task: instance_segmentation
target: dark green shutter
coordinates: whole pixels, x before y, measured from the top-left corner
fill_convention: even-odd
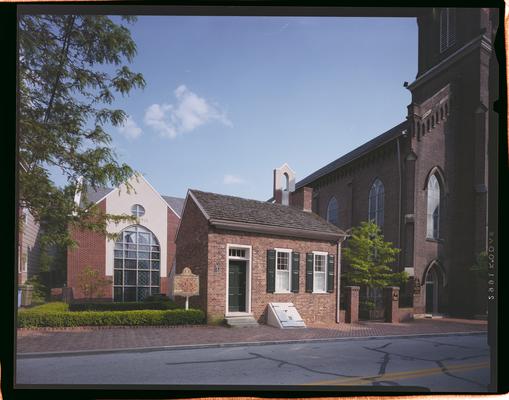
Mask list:
[[[313,254],[311,253],[307,253],[306,256],[306,292],[312,292],[313,290]]]
[[[328,259],[327,278],[327,292],[334,292],[334,271],[335,267],[334,262],[335,258],[334,255],[328,255]]]
[[[276,258],[276,251],[274,250],[267,250],[267,293],[274,293],[275,291],[275,278]]]
[[[299,271],[300,257],[300,253],[296,252],[293,252],[292,255],[291,277],[291,291],[295,293],[299,293]]]

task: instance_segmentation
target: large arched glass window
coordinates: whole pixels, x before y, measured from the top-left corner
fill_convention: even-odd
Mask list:
[[[382,228],[384,221],[384,187],[382,183],[379,179],[376,179],[371,188],[369,194],[369,206],[368,219],[378,225],[378,227]]]
[[[339,222],[338,211],[338,203],[335,197],[332,197],[329,202],[328,204],[327,211],[327,221],[337,226],[338,226]]]
[[[427,188],[427,238],[438,239],[440,236],[440,200],[441,196],[440,191],[440,185],[435,173],[429,177]]]
[[[156,294],[160,292],[160,248],[159,243],[154,234],[145,228],[139,225],[135,225],[127,228],[121,232],[118,240],[116,241],[114,251],[114,301],[142,301],[146,297],[152,294]]]

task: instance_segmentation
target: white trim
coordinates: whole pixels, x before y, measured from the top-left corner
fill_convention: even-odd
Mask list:
[[[274,294],[285,294],[292,293],[292,258],[293,250],[284,248],[273,248],[276,252],[275,260],[275,264],[274,287]],[[278,262],[278,253],[285,253],[289,254],[288,257],[288,290],[278,290],[278,278],[277,280],[278,272],[277,266]]]
[[[328,293],[327,290],[328,268],[328,257],[329,253],[328,252],[318,251],[312,251],[313,257],[313,289],[312,293]],[[316,274],[315,267],[315,257],[317,256],[323,256],[325,257],[324,268],[324,285],[325,289],[323,290],[315,290],[315,281],[316,283],[315,274]]]
[[[226,287],[225,296],[225,317],[234,316],[247,315],[251,314],[251,306],[252,268],[252,245],[233,244],[227,243],[226,248],[226,266],[225,270],[226,280],[225,289]],[[246,277],[247,275],[246,290],[246,312],[229,312],[228,296],[229,292],[229,288],[228,284],[229,278],[229,259],[236,260],[241,260],[246,261],[246,266],[247,270]],[[248,257],[243,258],[241,257],[233,257],[229,256],[229,252],[230,248],[237,249],[246,249],[249,253]]]
[[[203,207],[197,199],[195,195],[192,192],[190,188],[188,191],[188,195],[193,199],[196,204],[207,220],[208,221],[210,220],[210,216],[207,213]]]
[[[337,273],[336,277],[337,281],[336,294],[337,305],[336,314],[336,323],[340,323],[340,297],[341,269],[341,250],[342,242],[338,240],[337,247],[337,252],[336,269]]]
[[[136,172],[129,178],[128,178],[126,182],[132,180],[130,179],[141,177],[147,184],[157,195],[164,203],[179,219],[181,218],[178,214],[167,202],[162,196],[150,183],[141,173]],[[120,185],[114,188],[93,204],[97,204],[108,197],[111,194],[116,191],[120,191],[120,187],[121,185],[125,185],[127,183],[121,183]]]

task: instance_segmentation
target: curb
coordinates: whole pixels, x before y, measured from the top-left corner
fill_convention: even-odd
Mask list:
[[[95,350],[81,350],[54,352],[43,352],[21,353],[17,353],[17,359],[47,358],[52,357],[79,356],[124,353],[135,353],[176,350],[188,350],[212,348],[242,347],[247,346],[258,346],[288,344],[315,343],[338,342],[345,341],[380,340],[394,338],[400,339],[422,337],[440,337],[454,335],[458,336],[481,335],[486,335],[488,331],[475,331],[471,332],[428,333],[376,336],[341,337],[331,338],[276,340],[267,341],[247,342],[216,343],[202,344],[195,344],[131,348]]]

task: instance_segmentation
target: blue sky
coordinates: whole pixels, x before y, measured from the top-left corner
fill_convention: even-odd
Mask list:
[[[342,18],[332,17],[310,18],[280,17],[176,17],[143,16],[130,29],[139,51],[130,68],[143,74],[147,83],[145,90],[133,90],[128,97],[118,97],[115,106],[123,109],[131,116],[123,128],[109,128],[119,159],[144,174],[151,184],[162,194],[184,197],[188,188],[192,188],[262,200],[272,196],[272,170],[286,162],[295,170],[298,180],[404,120],[411,97],[403,82],[414,80],[417,70],[417,23],[412,18]]]

